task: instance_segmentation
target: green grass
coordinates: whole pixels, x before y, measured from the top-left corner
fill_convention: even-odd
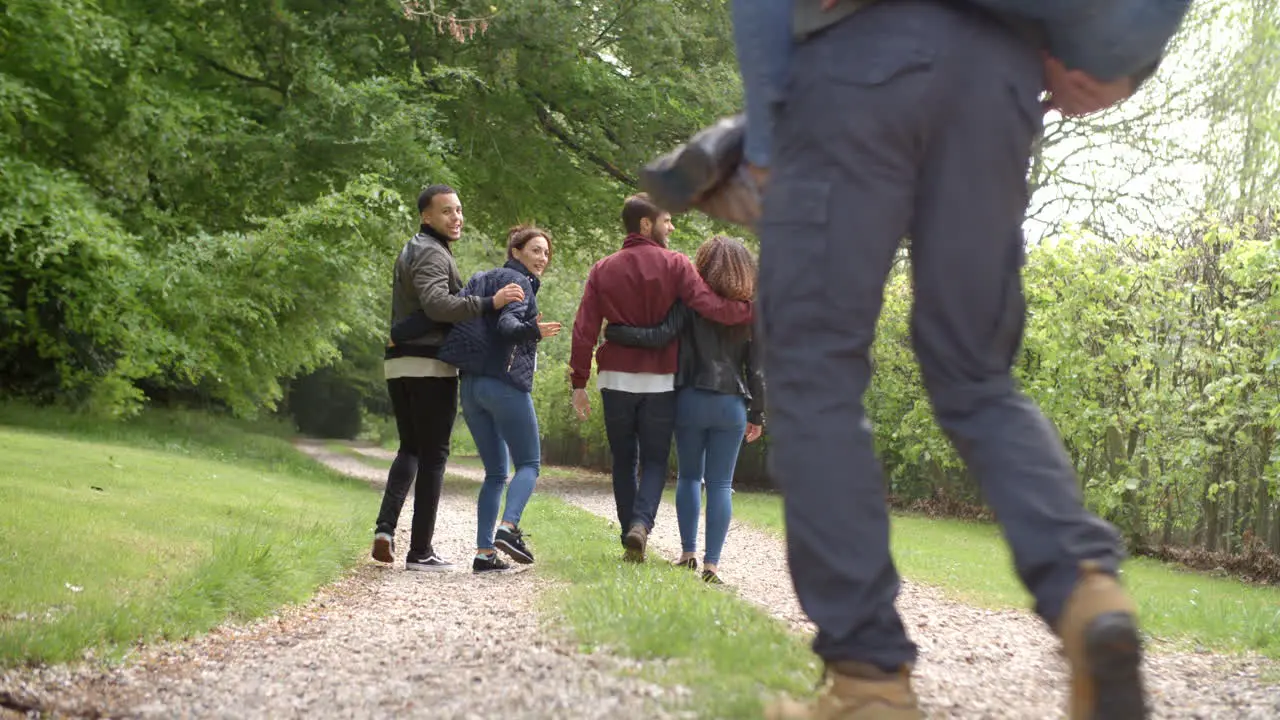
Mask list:
[[[386,470],[389,469],[392,463],[388,460],[364,454],[347,444],[335,441],[325,442],[325,449],[340,454],[353,458],[373,467]]]
[[[1144,630],[1157,641],[1178,649],[1207,648],[1230,651],[1253,651],[1280,659],[1280,588],[1248,584],[1193,571],[1146,558],[1133,558],[1124,563],[1122,577],[1139,602]],[[1011,556],[997,528],[993,524],[894,514],[892,529],[893,556],[901,574],[910,580],[934,586],[956,601],[993,609],[1030,608],[1032,601],[1013,572]],[[774,494],[739,492],[734,495],[735,517],[781,537],[783,530],[781,498]],[[572,469],[546,468],[545,475],[583,476]],[[664,500],[674,508],[674,492],[669,489]],[[458,464],[476,464],[479,460],[458,458]]]
[[[0,425],[80,440],[89,440],[153,450],[195,458],[234,463],[276,471],[315,474],[321,466],[297,452],[288,441],[295,435],[292,428],[283,422],[270,420],[252,421],[234,420],[204,412],[173,410],[149,410],[127,420],[111,420],[54,408],[39,408],[12,402],[0,402]],[[342,478],[339,474],[326,471],[330,478]]]
[[[0,406],[0,449],[0,618],[0,666],[75,660],[87,649],[103,659],[117,659],[136,642],[180,638],[203,632],[225,620],[259,617],[283,603],[301,601],[356,560],[377,498],[366,485],[336,474],[299,455],[274,428],[214,419],[194,413],[148,413],[129,423],[113,423],[51,411],[24,412],[17,406]]]
[[[1214,577],[1145,558],[1134,558],[1123,563],[1122,578],[1139,603],[1144,630],[1158,640],[1179,647],[1203,647],[1233,651],[1253,651],[1280,659],[1280,588],[1250,584]],[[955,600],[990,608],[1028,608],[1032,602],[1012,571],[1012,560],[996,525],[894,514],[891,535],[895,563],[905,578],[939,587]],[[783,529],[781,501],[777,495],[741,492],[734,495],[734,513],[737,518],[781,536]]]
[[[473,455],[477,452],[473,439],[465,423],[460,418],[455,424],[450,444],[452,454]],[[390,420],[385,430],[376,437],[364,437],[377,444],[384,449],[394,451],[398,448],[399,444],[394,421]]]
[[[682,685],[694,691],[689,701],[701,717],[734,718],[760,716],[762,698],[781,693],[808,693],[819,673],[804,641],[758,607],[735,596],[730,589],[707,586],[693,573],[658,562],[635,565],[622,562],[616,532],[604,519],[555,498],[536,494],[524,514],[534,548],[539,554],[539,570],[566,583],[543,598],[546,611],[566,623],[585,648],[608,648],[611,652],[647,661],[643,675],[663,685]]]

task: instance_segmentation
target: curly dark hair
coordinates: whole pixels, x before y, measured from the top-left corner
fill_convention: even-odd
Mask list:
[[[750,250],[738,239],[725,236],[714,236],[699,247],[693,260],[697,270],[714,292],[728,299],[744,301],[752,300],[755,294],[757,275],[757,262]]]

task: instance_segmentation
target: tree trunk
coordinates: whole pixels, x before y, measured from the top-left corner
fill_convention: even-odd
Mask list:
[[[1202,510],[1205,521],[1205,549],[1211,552],[1217,551],[1220,536],[1220,526],[1219,503],[1220,493],[1211,493],[1211,489],[1221,478],[1221,459],[1214,459],[1209,481],[1205,488],[1205,492],[1202,504]]]

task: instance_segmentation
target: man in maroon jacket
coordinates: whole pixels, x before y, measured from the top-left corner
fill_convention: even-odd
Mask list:
[[[644,193],[627,198],[621,216],[627,234],[622,249],[597,262],[589,273],[573,328],[570,365],[574,408],[584,421],[591,411],[586,388],[603,321],[646,327],[660,323],[677,299],[711,320],[730,325],[746,324],[752,321],[752,304],[717,296],[702,279],[686,256],[667,248],[667,239],[673,228],[670,214],[655,206]],[[604,343],[596,354],[606,430],[612,456],[614,494],[627,560],[643,562],[648,535],[653,526],[665,484],[676,413],[675,377],[678,348],[675,342],[657,350]]]

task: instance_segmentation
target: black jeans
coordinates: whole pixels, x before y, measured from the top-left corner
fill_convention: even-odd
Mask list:
[[[609,390],[601,390],[607,436],[613,460],[613,484],[619,522],[624,536],[633,523],[641,523],[649,529],[653,528],[667,478],[667,470],[674,430],[676,409],[676,395],[675,391],[659,393],[633,393]]]
[[[398,518],[411,485],[417,480],[409,551],[416,557],[433,552],[432,542],[445,470],[450,448],[450,438],[457,412],[458,382],[457,377],[404,377],[387,380],[387,385],[394,411],[399,438],[399,448],[390,470],[375,531],[394,534]]]

